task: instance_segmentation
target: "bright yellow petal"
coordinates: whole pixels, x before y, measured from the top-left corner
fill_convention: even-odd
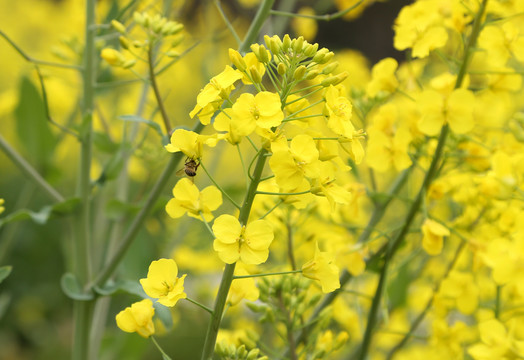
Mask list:
[[[238,239],[241,233],[242,228],[239,222],[235,217],[231,215],[226,214],[218,217],[215,221],[212,227],[214,233],[216,238],[221,242],[225,244],[233,244],[238,242]]]

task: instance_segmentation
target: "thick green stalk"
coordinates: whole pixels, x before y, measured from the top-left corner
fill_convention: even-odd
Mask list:
[[[214,351],[217,336],[219,329],[225,305],[233,277],[235,267],[236,263],[226,265],[215,302],[214,308],[206,335],[201,360],[207,360],[212,359]],[[259,154],[252,178],[240,211],[239,217],[239,221],[242,225],[246,225],[248,220],[251,209],[266,161],[266,156],[267,150],[263,149]]]
[[[367,357],[373,334],[374,327],[378,321],[377,316],[387,275],[387,270],[396,252],[400,246],[412,223],[421,206],[422,200],[426,193],[437,172],[440,159],[443,154],[445,145],[449,131],[449,125],[445,124],[441,130],[434,156],[427,172],[424,178],[423,183],[415,199],[410,208],[405,220],[402,228],[396,235],[386,253],[384,265],[381,271],[378,285],[373,299],[363,340],[357,359],[362,360],[366,359]],[[480,31],[482,20],[486,6],[488,0],[483,0],[475,19],[473,26],[471,35],[465,49],[464,58],[456,80],[455,88],[460,88],[467,70],[469,63],[471,52],[475,45]]]
[[[95,25],[95,0],[86,0],[85,12],[86,16],[83,73],[83,86],[82,119],[80,139],[81,143],[81,154],[77,194],[82,202],[76,227],[77,233],[73,250],[76,277],[82,286],[86,285],[90,280],[91,275],[90,260],[90,254],[91,250],[90,241],[91,232],[90,215],[91,191],[90,176],[92,149],[92,119],[94,108],[94,99],[95,95],[94,86],[96,78]],[[89,356],[89,340],[91,317],[95,301],[76,301],[74,307],[75,330],[72,356],[74,360],[87,360]]]
[[[275,0],[264,0],[259,7],[259,8],[244,39],[243,43],[241,45],[238,50],[240,53],[244,53],[248,51],[251,45],[256,42],[260,32],[262,26],[266,20],[270,16],[270,12]]]

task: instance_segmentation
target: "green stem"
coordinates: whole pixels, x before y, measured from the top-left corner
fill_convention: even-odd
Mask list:
[[[165,360],[171,360],[171,359],[165,352],[154,337],[152,335],[150,338],[156,347],[162,355],[162,358]]]
[[[277,272],[270,273],[254,274],[250,275],[234,276],[233,275],[233,280],[238,279],[249,278],[262,277],[271,276],[284,275],[291,274],[302,273],[302,270],[295,270],[291,271]]]
[[[154,52],[153,45],[150,41],[148,52],[148,60],[149,76],[150,82],[154,92],[164,124],[165,129],[167,134],[171,134],[171,124],[165,108],[164,103],[159,90],[154,69],[154,64],[155,60],[153,50]]]
[[[25,60],[34,64],[41,65],[57,67],[67,69],[78,70],[82,70],[82,68],[76,65],[64,64],[51,62],[35,59],[26,54],[19,46],[2,31],[0,31],[0,36],[4,38]]]
[[[73,254],[76,277],[82,286],[88,284],[91,278],[91,219],[90,215],[91,205],[91,190],[90,175],[92,156],[92,123],[95,93],[94,86],[96,79],[95,16],[96,0],[87,0],[85,8],[86,19],[85,24],[85,42],[83,64],[83,100],[81,109],[82,119],[80,137],[81,145],[80,166],[77,193],[81,200],[81,206],[76,227],[77,231],[76,240],[73,246]],[[90,347],[89,339],[91,320],[95,302],[91,301],[75,301],[74,322],[75,326],[72,359],[77,360],[88,360]]]
[[[206,335],[201,360],[208,360],[212,358],[217,336],[222,318],[224,308],[232,281],[236,263],[232,264],[227,264],[224,271],[215,302],[215,305]],[[256,192],[265,164],[267,150],[263,149],[259,155],[255,167],[252,180],[250,184],[241,208],[239,216],[239,222],[243,225],[247,224],[248,219]]]
[[[213,314],[213,310],[206,306],[188,297],[187,297],[184,299],[194,304],[203,309],[211,314]]]
[[[232,198],[214,179],[210,174],[202,162],[200,162],[200,165],[204,170],[208,176],[209,178],[213,183],[228,200],[238,209],[240,209],[240,205],[237,204]]]
[[[440,160],[442,156],[449,131],[449,127],[446,123],[441,130],[434,156],[418,193],[408,212],[402,228],[396,235],[386,253],[384,264],[380,276],[379,282],[368,316],[368,320],[362,344],[357,359],[363,360],[367,358],[369,349],[373,335],[373,329],[378,320],[377,316],[387,272],[388,267],[408,231],[410,226],[419,210],[422,202],[422,199],[436,174]],[[455,89],[460,88],[467,70],[472,49],[473,49],[477,40],[480,30],[482,18],[487,4],[487,0],[483,0],[478,13],[475,19],[471,35],[465,49],[464,60],[462,64],[456,80]]]
[[[240,47],[241,41],[233,26],[229,20],[228,19],[222,8],[219,0],[215,0],[214,3],[217,8],[218,11],[234,38],[237,43],[238,47],[239,45]]]
[[[257,12],[245,37],[242,43],[239,48],[239,53],[244,53],[248,51],[251,44],[255,43],[262,27],[264,23],[269,16],[273,5],[276,0],[264,0],[259,7]]]
[[[0,148],[13,163],[31,180],[45,193],[56,202],[62,202],[65,200],[63,196],[54,189],[19,153],[13,148],[9,144],[0,134]]]

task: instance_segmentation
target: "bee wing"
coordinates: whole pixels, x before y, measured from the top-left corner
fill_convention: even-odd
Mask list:
[[[185,168],[183,168],[179,170],[174,174],[178,177],[184,177],[186,175],[185,172]]]

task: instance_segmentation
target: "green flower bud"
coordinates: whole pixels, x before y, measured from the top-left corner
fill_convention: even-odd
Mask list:
[[[294,72],[293,77],[295,80],[302,80],[304,77],[306,73],[307,69],[304,65],[300,65]]]
[[[262,75],[255,66],[251,66],[249,69],[249,73],[251,77],[251,80],[255,83],[261,83],[262,81]]]
[[[283,39],[282,46],[283,51],[286,52],[290,49],[291,45],[291,39],[288,34],[286,34]]]
[[[338,62],[334,62],[325,66],[323,70],[322,69],[322,74],[326,74],[325,75],[332,73],[338,66],[339,64]]]
[[[128,69],[132,67],[136,64],[136,59],[132,59],[125,61],[122,65],[122,66],[124,69]]]
[[[125,35],[127,31],[126,32],[126,28],[123,24],[116,20],[112,20],[111,22],[111,26],[117,31],[123,35]]]
[[[301,36],[296,39],[292,40],[294,41],[294,45],[293,43],[292,47],[295,54],[301,54],[302,52],[304,41],[304,40],[303,36]]]
[[[248,353],[246,349],[246,346],[243,344],[238,348],[236,352],[237,354],[237,358],[244,358],[246,357]]]
[[[139,25],[144,26],[145,20],[145,16],[143,14],[136,12],[134,12],[133,16],[134,22],[138,24]]]
[[[317,63],[320,64],[325,62],[322,62],[325,56],[329,51],[327,48],[323,48],[319,50],[318,50],[314,56],[312,60],[312,61]]]
[[[334,54],[334,53],[330,51],[331,52],[329,52],[324,56],[323,63],[327,63],[328,62],[333,58]]]
[[[307,73],[306,78],[307,80],[311,80],[318,76],[319,75],[319,71],[317,70],[312,70]]]
[[[119,39],[120,46],[124,49],[128,50],[131,45],[130,40],[123,36],[120,36]]]
[[[316,54],[318,47],[318,43],[312,44],[306,43],[303,50],[303,54],[307,57],[312,57]]]
[[[257,359],[260,352],[261,351],[257,348],[250,350],[246,358],[246,360],[255,360]]]
[[[175,36],[171,44],[171,47],[175,47],[181,44],[184,39],[184,35],[182,34],[178,34],[180,35]]]
[[[270,59],[268,53],[268,52],[264,45],[260,45],[259,50],[259,55],[256,57],[260,60],[259,61],[265,64],[269,63]]]
[[[287,69],[287,66],[283,63],[282,62],[278,64],[277,68],[277,72],[282,76],[286,73]]]

